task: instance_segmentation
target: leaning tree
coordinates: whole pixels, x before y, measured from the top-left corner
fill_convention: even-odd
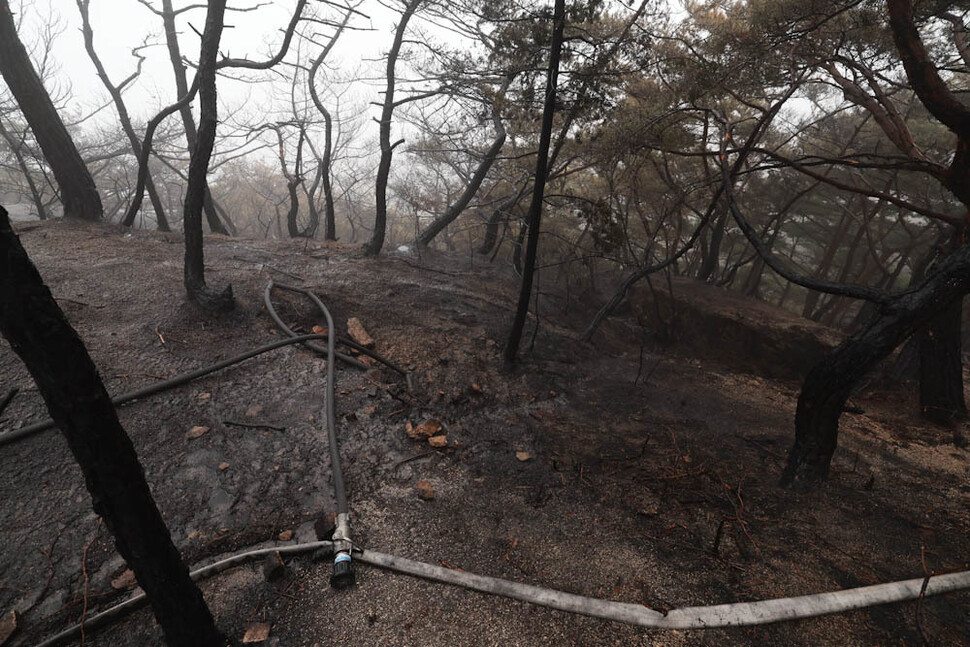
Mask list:
[[[35,70],[26,49],[18,37],[16,22],[8,0],[0,0],[0,73],[29,125],[60,188],[61,198],[65,216],[94,221],[102,219],[103,208],[95,183],[41,80]]]
[[[55,423],[59,427],[81,469],[96,513],[103,519],[114,536],[117,550],[130,566],[148,598],[169,645],[219,647],[227,643],[216,627],[201,593],[192,580],[155,503],[133,445],[117,418],[112,402],[86,348],[51,295],[12,228],[6,210],[0,207],[0,331],[28,368]],[[66,214],[96,219],[101,217],[101,202],[90,176],[19,41],[8,3],[0,2],[0,67],[25,116],[33,114],[35,133],[38,123],[51,128],[37,139],[55,145],[42,147],[61,187]]]
[[[938,323],[942,314],[948,320],[970,288],[970,246],[965,245],[965,226],[957,238],[957,245],[950,255],[942,259],[921,283],[903,293],[878,299],[878,312],[869,325],[843,342],[838,348],[810,371],[800,393],[796,414],[796,438],[781,483],[797,487],[808,486],[825,478],[837,444],[838,422],[845,403],[855,383],[901,343],[924,326]],[[941,73],[941,66],[931,56],[917,27],[917,20],[911,0],[887,0],[890,29],[910,86],[928,111],[954,134],[956,140],[951,160],[939,180],[965,207],[970,207],[970,110],[947,84]]]

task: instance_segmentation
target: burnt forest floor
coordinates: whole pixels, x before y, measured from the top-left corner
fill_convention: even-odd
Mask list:
[[[413,371],[413,391],[389,370],[338,367],[336,408],[355,539],[361,546],[448,567],[660,609],[799,595],[915,577],[965,567],[970,557],[970,453],[951,444],[951,432],[925,424],[915,414],[915,396],[905,388],[869,387],[852,400],[865,413],[843,415],[841,441],[829,482],[812,494],[795,494],[776,486],[791,439],[798,382],[772,380],[705,360],[704,348],[674,350],[605,334],[593,345],[580,342],[578,332],[598,302],[567,318],[556,303],[545,307],[534,343],[514,372],[502,371],[500,355],[518,289],[516,277],[481,259],[432,253],[364,259],[350,245],[206,238],[207,278],[213,288],[232,283],[240,308],[225,317],[208,316],[185,301],[182,285],[180,236],[59,221],[18,225],[24,244],[92,355],[110,393],[118,393],[189,371],[280,338],[261,303],[268,279],[313,289],[331,308],[341,333],[348,318],[358,317],[376,341],[376,351]],[[200,585],[222,629],[238,641],[255,622],[271,626],[266,645],[821,645],[970,644],[970,594],[965,592],[793,623],[710,631],[653,631],[561,613],[358,565],[358,586],[341,592],[328,587],[330,565],[295,556],[283,580],[266,582],[260,563],[233,568]],[[288,346],[182,387],[118,409],[176,542],[191,565],[248,548],[315,540],[313,522],[334,510],[323,417],[325,361],[308,350]],[[95,515],[78,469],[56,430],[0,447],[0,614],[18,610],[20,629],[10,645],[30,645],[123,598],[124,565]],[[0,417],[0,431],[13,430],[47,416],[36,388],[8,344],[0,344],[0,396],[14,386],[21,391]],[[161,644],[160,632],[146,609],[84,636],[89,646],[135,647]],[[324,322],[303,297],[277,296],[283,317],[304,332]],[[438,450],[408,436],[405,428],[439,420],[448,445]],[[197,438],[187,434],[196,425],[210,428]]]

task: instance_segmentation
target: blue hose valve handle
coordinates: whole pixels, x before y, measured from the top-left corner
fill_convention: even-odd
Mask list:
[[[332,574],[330,581],[330,585],[335,589],[345,589],[353,586],[356,580],[351,555],[347,552],[341,551],[335,556]]]

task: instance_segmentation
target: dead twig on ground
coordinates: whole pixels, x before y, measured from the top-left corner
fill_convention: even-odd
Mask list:
[[[286,431],[285,427],[271,425],[258,423],[252,424],[237,422],[229,420],[221,420],[222,424],[228,427],[235,427],[249,429],[267,429],[275,431]]]
[[[733,487],[725,481],[715,472],[714,475],[720,483],[724,489],[732,492],[733,497],[725,497],[734,512],[732,516],[727,516],[722,519],[716,532],[712,551],[714,555],[718,555],[719,546],[725,526],[730,523],[739,530],[756,554],[760,556],[760,549],[749,532],[747,519],[745,517],[745,505],[742,492],[744,477],[739,478],[737,488]],[[748,557],[746,548],[739,541],[738,546],[740,551]]]
[[[391,467],[391,471],[395,470],[401,466],[409,462],[413,461],[435,454],[440,454],[440,452],[436,450],[432,450],[400,460]]]
[[[27,609],[23,610],[25,614],[33,610],[42,600],[49,589],[55,574],[55,566],[53,560],[53,554],[56,546],[68,525],[64,524],[60,526],[52,541],[49,548],[38,547],[39,552],[44,555],[48,563],[48,576],[44,585],[36,596],[34,601]]]
[[[86,565],[87,555],[91,547],[100,535],[102,520],[103,519],[99,518],[95,535],[88,541],[83,550],[81,562],[83,581],[83,600],[81,616],[79,621],[80,631],[80,641],[81,647],[84,647],[86,643],[85,628],[85,622],[87,614],[89,598],[89,578]]]
[[[926,563],[926,545],[920,544],[920,564],[925,576],[920,591],[919,596],[916,601],[915,614],[915,621],[918,632],[925,645],[933,644],[924,628],[923,617],[924,612],[923,603],[925,595],[930,579],[934,573],[929,570]]]

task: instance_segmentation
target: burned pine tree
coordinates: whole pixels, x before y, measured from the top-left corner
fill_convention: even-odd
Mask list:
[[[174,544],[154,500],[132,443],[121,425],[101,379],[83,343],[51,295],[11,227],[6,210],[0,207],[0,331],[27,367],[45,401],[52,419],[59,427],[81,469],[96,512],[114,535],[117,550],[130,566],[145,591],[168,644],[176,646],[216,647],[226,644]]]
[[[189,298],[208,310],[223,311],[232,309],[235,303],[230,285],[220,293],[208,287],[205,282],[202,228],[202,217],[207,187],[207,173],[216,135],[217,121],[216,68],[219,44],[223,27],[226,1],[222,0],[209,3],[202,41],[198,74],[200,113],[197,137],[190,161],[183,216],[185,243],[184,270],[184,283]]]
[[[906,339],[924,327],[930,326],[921,347],[921,378],[933,381],[921,388],[921,406],[937,417],[965,414],[959,339],[962,298],[970,289],[970,248],[965,243],[965,225],[954,232],[953,252],[940,262],[921,284],[891,299],[881,306],[879,313],[868,326],[848,339],[808,374],[799,397],[796,415],[796,436],[782,480],[784,486],[806,487],[825,478],[837,443],[839,417],[853,384]],[[970,207],[970,109],[960,102],[941,77],[917,29],[913,5],[910,0],[887,0],[890,29],[911,87],[926,109],[955,135],[957,140],[952,162],[939,180],[965,206]]]

